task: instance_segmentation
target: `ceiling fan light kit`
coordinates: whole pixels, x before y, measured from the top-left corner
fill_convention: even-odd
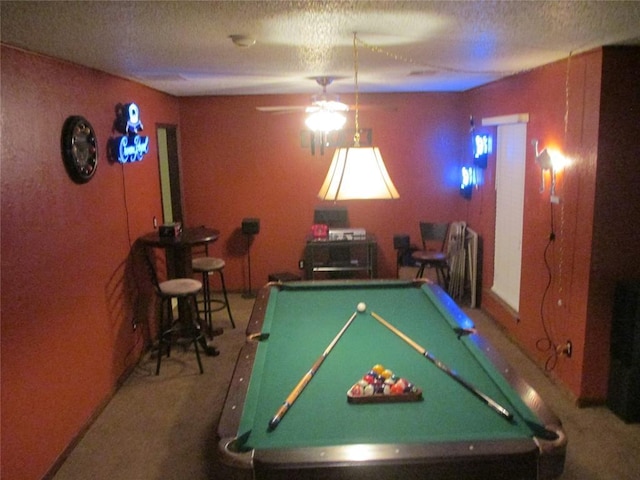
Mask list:
[[[341,113],[349,110],[349,106],[337,100],[329,100],[326,91],[326,87],[333,82],[333,77],[316,77],[316,81],[323,89],[321,96],[315,98],[311,106],[307,107],[305,111],[310,114],[305,121],[306,126],[314,132],[321,132],[326,133],[341,129],[346,122],[346,116]]]
[[[326,109],[321,109],[312,113],[306,118],[305,123],[308,128],[314,132],[323,132],[327,133],[332,131],[339,130],[343,127],[346,122],[346,117],[337,111],[334,111]]]
[[[346,122],[346,116],[341,112],[347,112],[349,109],[348,105],[338,101],[332,100],[326,100],[326,96],[323,92],[323,100],[318,100],[313,102],[312,106],[306,108],[305,111],[310,114],[304,121],[308,128],[314,132],[322,132],[327,133],[332,131],[339,130],[343,127]]]
[[[312,106],[307,107],[306,110],[307,113],[312,113],[321,110],[337,112],[345,112],[349,110],[349,106],[339,101],[327,100],[319,100],[313,102]]]
[[[328,173],[318,194],[319,199],[332,201],[362,199],[396,199],[400,196],[386,169],[381,153],[377,147],[360,147],[359,112],[358,60],[357,41],[357,35],[354,31],[353,41],[355,82],[355,123],[354,146],[336,149]]]

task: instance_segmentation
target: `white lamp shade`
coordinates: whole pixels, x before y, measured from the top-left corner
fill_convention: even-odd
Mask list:
[[[334,155],[327,175],[319,193],[318,198],[331,201],[359,199],[397,199],[399,195],[389,176],[378,147],[350,147],[337,149]]]

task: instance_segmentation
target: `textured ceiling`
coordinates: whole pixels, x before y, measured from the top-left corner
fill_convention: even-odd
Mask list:
[[[601,45],[640,44],[640,1],[348,1],[134,1],[4,2],[0,3],[2,42],[122,76],[175,95],[221,95],[295,93],[318,93],[320,89],[310,77],[331,75],[337,78],[329,88],[330,94],[353,92],[353,32],[358,32],[359,82],[361,92],[461,91]],[[239,34],[255,38],[256,44],[245,49],[234,45],[229,36]]]

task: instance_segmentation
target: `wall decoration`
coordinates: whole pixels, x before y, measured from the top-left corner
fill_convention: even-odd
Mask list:
[[[471,147],[474,165],[482,169],[487,168],[487,162],[489,154],[492,153],[492,136],[484,133],[476,133],[473,116],[470,116],[470,125]]]
[[[112,129],[123,135],[111,138],[109,145],[109,156],[112,161],[116,161],[120,163],[130,163],[140,161],[149,150],[149,137],[139,135],[139,132],[143,130],[143,126],[140,120],[139,107],[134,103],[127,104],[117,104],[115,110],[116,118]]]
[[[461,169],[461,176],[460,193],[464,198],[469,199],[471,198],[473,189],[477,184],[476,175],[476,169],[472,166],[463,166]]]
[[[492,150],[492,136],[485,134],[475,134],[472,139],[473,143],[473,148],[474,164],[480,168],[487,168],[487,159]]]
[[[61,142],[61,147],[63,160],[68,173],[75,182],[80,184],[88,182],[96,172],[98,163],[98,152],[96,135],[94,130],[90,123],[82,116],[71,116],[66,119],[62,129]]]

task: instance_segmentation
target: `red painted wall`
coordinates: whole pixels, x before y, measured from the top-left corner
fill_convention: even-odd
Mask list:
[[[564,132],[567,61],[558,62],[519,76],[509,78],[466,93],[476,118],[528,112],[523,238],[520,308],[517,315],[491,293],[494,255],[493,246],[495,214],[495,156],[491,159],[481,199],[487,204],[473,206],[470,222],[485,240],[483,279],[483,307],[491,313],[540,365],[552,370],[575,395],[579,396],[583,378],[584,331],[585,301],[587,292],[590,233],[592,219],[594,175],[584,175],[591,170],[584,163],[595,162],[597,139],[597,104],[599,98],[599,52],[571,60],[571,70],[584,69],[593,64],[595,71],[590,80],[596,83],[589,92],[582,84],[569,83],[570,100],[584,95],[596,103],[589,111],[587,117],[595,112],[596,130],[589,129],[584,137],[579,137],[585,157],[575,159],[571,168],[566,170],[558,180],[558,192],[562,204],[551,207],[549,196],[549,178],[545,193],[539,193],[541,172],[535,161],[535,150],[531,143],[534,138],[540,140],[540,148],[552,145],[570,156],[574,156],[572,129]],[[574,357],[570,360],[556,357],[554,348],[545,341],[543,316],[554,342],[559,344],[570,338],[574,346]],[[552,225],[557,239],[548,248],[549,272],[545,263],[544,253],[552,231]],[[571,122],[584,114],[569,103]],[[552,283],[545,297],[550,274]],[[576,196],[578,189],[583,194],[579,200]],[[562,300],[564,307],[558,307],[558,300]],[[582,230],[578,238],[577,227]]]
[[[540,169],[535,163],[535,151],[532,145],[527,151],[520,310],[518,316],[490,293],[493,278],[495,203],[494,183],[495,157],[491,158],[485,177],[486,182],[470,201],[468,222],[484,239],[483,278],[483,307],[495,317],[528,353],[571,390],[580,403],[601,402],[606,399],[609,362],[609,339],[614,285],[617,280],[640,277],[640,261],[637,247],[640,235],[634,227],[640,219],[637,188],[633,180],[634,160],[638,158],[638,88],[634,79],[638,63],[638,49],[613,52],[607,48],[586,53],[467,92],[464,96],[475,119],[515,113],[529,113],[528,140],[539,139],[541,148],[548,146],[559,148],[573,163],[558,175],[558,193],[562,202],[551,207],[547,180],[547,192],[540,194]],[[541,310],[554,343],[561,345],[571,339],[573,346],[573,358],[556,357],[545,341]],[[552,230],[556,235],[548,250],[546,268],[544,254]],[[544,297],[550,274],[550,289]]]
[[[612,286],[620,275],[638,275],[635,251],[625,250],[625,268],[611,268],[614,258],[604,246],[612,237],[606,214],[594,225],[597,204],[604,213],[611,209],[610,194],[619,180],[628,186],[624,171],[608,168],[605,177],[596,176],[611,157],[628,159],[638,142],[632,131],[637,122],[610,121],[613,128],[602,130],[600,109],[614,117],[638,90],[632,79],[635,70],[626,55],[611,64],[611,84],[618,74],[629,81],[626,89],[615,88],[615,102],[604,95],[601,105],[603,50],[595,50],[461,94],[364,95],[362,105],[397,107],[393,110],[367,110],[361,116],[361,126],[374,128],[374,143],[379,146],[402,198],[396,201],[347,201],[352,226],[362,226],[377,236],[380,247],[380,277],[395,276],[393,233],[409,233],[418,242],[417,224],[421,219],[464,220],[481,235],[483,246],[483,305],[541,366],[552,372],[582,403],[605,401],[607,391],[609,334],[611,319]],[[217,252],[228,259],[232,288],[247,287],[245,239],[238,231],[243,216],[259,216],[263,226],[252,247],[252,286],[264,284],[270,271],[297,271],[317,194],[331,157],[313,156],[299,145],[304,114],[269,115],[255,111],[257,105],[304,104],[306,97],[195,97],[181,100],[182,142],[187,223],[217,225],[224,233]],[[495,156],[484,173],[484,183],[467,202],[457,195],[458,169],[467,155],[468,117],[472,114],[480,127],[481,118],[518,113],[529,113],[528,145],[536,138],[542,147],[556,147],[573,161],[557,180],[561,204],[551,207],[548,190],[540,194],[540,168],[536,165],[534,147],[527,148],[520,313],[511,312],[490,291],[493,276],[495,204]],[[637,210],[637,197],[626,188],[614,196],[629,215]],[[626,139],[604,156],[598,140],[617,135]],[[597,268],[607,270],[607,282],[590,267],[594,254],[604,259]],[[574,352],[571,360],[555,354],[570,339]],[[612,234],[621,240],[639,235],[627,228],[624,236]],[[592,236],[603,231],[601,242],[592,246]],[[544,253],[553,231],[555,239],[547,250],[548,271]],[[596,177],[603,195],[596,197]],[[552,344],[545,340],[545,327],[550,333]]]
[[[316,196],[327,172],[334,149],[313,156],[309,148],[301,147],[304,113],[272,115],[257,111],[255,106],[274,105],[299,105],[308,102],[308,96],[245,96],[241,97],[198,97],[181,99],[181,142],[186,223],[190,225],[206,224],[220,228],[222,236],[212,249],[227,260],[227,272],[225,276],[231,289],[240,290],[248,287],[247,272],[246,238],[239,231],[243,217],[259,217],[261,229],[251,246],[252,288],[266,284],[269,273],[284,271],[299,273],[298,261],[303,258],[305,239],[313,220],[313,208],[321,203]],[[460,120],[457,94],[388,95],[361,95],[360,126],[373,129],[373,143],[380,148],[390,175],[400,194],[397,200],[367,200],[339,202],[347,207],[351,226],[364,228],[377,237],[379,249],[379,277],[396,277],[396,253],[393,248],[393,234],[408,233],[415,244],[419,242],[419,220],[457,220],[464,214],[464,201],[458,193],[459,175],[466,123]]]
[[[585,347],[585,358],[600,358],[586,374],[581,396],[588,399],[601,398],[603,385],[589,380],[608,376],[609,362],[608,354],[613,294],[617,281],[640,279],[640,231],[637,227],[640,223],[640,195],[638,165],[640,150],[640,90],[637,75],[640,70],[640,48],[626,47],[604,49],[602,65],[602,94],[600,102],[597,165],[589,287],[585,328],[587,335]]]
[[[1,208],[2,478],[41,479],[112,394],[118,382],[135,363],[145,341],[144,323],[134,333],[131,321],[153,318],[149,293],[132,273],[130,249],[134,240],[152,228],[152,217],[162,217],[154,130],[157,123],[179,124],[186,224],[217,226],[223,233],[213,250],[227,259],[229,286],[236,291],[247,287],[245,239],[238,231],[243,217],[260,217],[262,228],[252,247],[253,288],[262,285],[271,271],[296,271],[321,184],[332,156],[314,155],[300,146],[301,115],[272,116],[257,112],[254,106],[307,102],[304,96],[175,98],[109,75],[2,46],[2,95]],[[466,153],[469,114],[476,118],[522,112],[530,113],[529,137],[561,147],[575,162],[558,180],[562,204],[553,210],[557,237],[549,252],[554,284],[545,306],[556,341],[573,340],[575,357],[558,361],[552,374],[580,400],[605,399],[611,290],[616,278],[638,277],[638,195],[634,173],[638,155],[638,89],[633,75],[638,71],[637,51],[606,50],[590,52],[462,94],[362,95],[362,104],[388,108],[361,111],[360,126],[370,127],[401,197],[398,201],[347,201],[351,223],[377,235],[380,248],[380,277],[395,276],[394,233],[407,233],[417,242],[419,220],[466,220],[481,236],[484,245],[483,304],[541,366],[549,356],[535,347],[540,334],[539,307],[547,275],[541,256],[549,236],[551,212],[547,194],[539,194],[539,171],[527,150],[525,239],[520,323],[488,293],[492,279],[494,209],[493,176],[495,159],[491,158],[483,185],[468,202],[457,195],[458,171]],[[102,152],[98,172],[89,185],[75,185],[65,173],[59,150],[61,124],[71,114],[85,115],[97,130]],[[143,162],[124,166],[107,163],[105,153],[117,102],[137,101],[148,136],[152,136],[151,150]],[[565,103],[568,84],[569,111],[565,135]]]
[[[2,479],[40,479],[114,390],[119,378],[136,363],[143,344],[142,327],[134,333],[131,322],[135,305],[143,310],[148,295],[140,296],[130,273],[129,247],[138,236],[152,228],[152,215],[161,216],[155,137],[148,155],[142,162],[123,166],[106,161],[106,143],[111,134],[115,104],[136,100],[148,135],[154,136],[155,122],[178,123],[178,102],[174,98],[106,74],[2,46],[1,82],[2,110],[1,216],[2,230],[1,264],[2,420]],[[60,154],[61,125],[69,115],[82,115],[92,123],[99,140],[99,167],[93,179],[86,185],[75,185],[67,175]]]

